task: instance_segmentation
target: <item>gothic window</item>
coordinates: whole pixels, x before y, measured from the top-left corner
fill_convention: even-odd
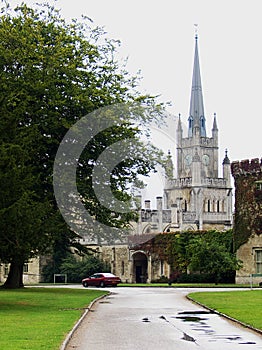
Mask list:
[[[124,261],[122,261],[121,264],[121,274],[124,275],[125,265],[124,266]]]
[[[204,119],[205,118],[201,117],[201,127],[204,128]]]
[[[220,212],[220,201],[218,199],[217,204],[217,212]]]
[[[255,251],[256,267],[256,273],[262,274],[262,250],[257,250]]]
[[[193,118],[191,116],[189,119],[189,129],[193,128],[192,127],[193,122]]]
[[[188,136],[191,137],[192,137],[193,124],[193,120],[192,115],[190,118],[189,116],[189,121]]]
[[[209,199],[207,202],[207,211],[210,212],[211,212],[211,202]]]
[[[205,120],[203,116],[200,118],[200,124],[201,132],[201,136],[205,136]]]
[[[187,209],[188,205],[186,199],[184,202],[184,211],[187,212]]]

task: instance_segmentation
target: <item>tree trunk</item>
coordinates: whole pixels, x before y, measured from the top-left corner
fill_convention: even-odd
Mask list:
[[[16,261],[12,261],[10,265],[10,268],[8,276],[6,281],[3,286],[3,288],[9,289],[13,289],[20,288],[24,287],[23,282],[23,263]]]

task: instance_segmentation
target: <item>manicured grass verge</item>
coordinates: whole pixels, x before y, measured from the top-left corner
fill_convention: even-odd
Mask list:
[[[206,292],[202,292],[190,293],[189,297],[198,302],[210,308],[220,312],[255,328],[262,330],[262,290],[248,290],[246,291]]]
[[[46,350],[58,350],[65,337],[73,327],[91,301],[100,296],[108,293],[104,291],[58,288],[24,288],[20,290],[6,290],[0,289],[0,349],[9,350],[37,350],[41,349]]]

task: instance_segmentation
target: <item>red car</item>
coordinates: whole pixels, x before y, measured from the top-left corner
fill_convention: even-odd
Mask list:
[[[117,284],[121,282],[121,279],[113,274],[111,273],[97,273],[95,274],[94,274],[89,277],[82,280],[82,284],[84,287],[93,286],[105,287],[106,286],[117,286]]]

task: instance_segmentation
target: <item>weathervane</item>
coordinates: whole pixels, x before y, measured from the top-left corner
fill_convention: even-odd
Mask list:
[[[195,37],[197,40],[198,36],[198,24],[194,24],[195,30]]]

